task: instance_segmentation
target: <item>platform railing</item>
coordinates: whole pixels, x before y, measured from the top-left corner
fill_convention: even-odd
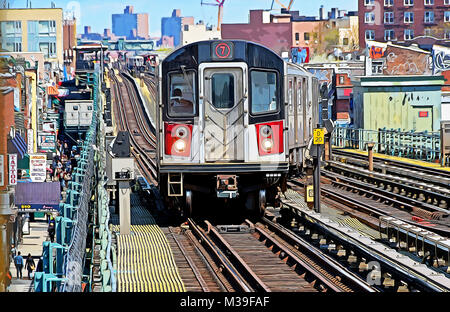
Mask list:
[[[440,147],[440,132],[428,132],[400,131],[400,129],[389,129],[385,128],[376,130],[357,129],[348,127],[337,126],[334,131],[332,137],[332,142],[333,146],[340,148],[357,149],[361,151],[367,151],[367,147],[369,143],[373,144],[373,150],[377,153],[432,162],[440,162],[441,158]]]

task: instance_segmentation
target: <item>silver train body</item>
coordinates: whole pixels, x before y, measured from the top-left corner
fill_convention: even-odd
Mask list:
[[[230,202],[241,201],[246,210],[261,213],[268,203],[277,205],[277,193],[286,189],[286,180],[290,173],[304,169],[305,163],[305,153],[312,136],[313,130],[318,121],[319,85],[318,80],[300,66],[285,62],[269,49],[253,43],[244,41],[205,41],[195,43],[176,50],[162,61],[159,68],[159,102],[157,116],[158,149],[157,157],[160,191],[170,208],[181,202],[185,213],[192,214],[195,198],[213,198]]]

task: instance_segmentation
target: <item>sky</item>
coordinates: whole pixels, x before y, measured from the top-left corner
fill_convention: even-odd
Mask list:
[[[154,37],[160,37],[161,18],[171,16],[173,9],[181,9],[182,16],[194,16],[197,23],[200,19],[206,23],[212,25],[217,25],[217,16],[218,10],[216,6],[201,5],[201,2],[216,2],[216,0],[113,0],[30,0],[33,8],[51,7],[53,1],[57,7],[66,10],[74,9],[78,17],[77,32],[81,34],[84,30],[84,26],[92,26],[92,32],[96,32],[103,33],[104,28],[112,28],[111,15],[122,13],[126,5],[134,5],[134,13],[149,13],[150,36]],[[248,14],[250,9],[270,9],[273,0],[225,0],[224,9],[223,23],[243,23],[248,22]],[[317,1],[305,0],[295,0],[291,9],[300,11],[300,15],[318,16],[320,5],[324,5],[326,13],[333,7],[338,7],[345,10],[357,10],[357,6],[358,0],[321,0]],[[26,8],[27,0],[9,0],[10,8]],[[286,6],[290,0],[278,0]],[[274,8],[279,9],[280,7],[275,1]]]

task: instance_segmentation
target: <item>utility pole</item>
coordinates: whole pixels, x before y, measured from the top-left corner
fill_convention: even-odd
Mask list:
[[[320,128],[320,124],[317,124],[317,128],[314,129],[313,140],[312,155],[313,159],[313,176],[314,198],[314,210],[319,213],[321,212],[321,207],[320,198],[321,194],[320,183],[320,179],[321,173],[320,175],[321,157],[322,147],[324,143],[324,129]]]

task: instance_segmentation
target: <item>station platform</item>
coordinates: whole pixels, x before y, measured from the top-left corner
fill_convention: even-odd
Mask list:
[[[10,265],[10,270],[12,278],[11,283],[8,289],[9,292],[33,292],[34,272],[30,274],[32,279],[28,279],[28,272],[25,268],[26,257],[29,253],[32,255],[36,268],[39,260],[42,255],[42,246],[44,241],[49,241],[50,239],[47,232],[48,224],[45,216],[42,218],[35,218],[35,222],[30,222],[30,229],[29,234],[23,236],[22,243],[16,248],[16,252],[20,251],[24,261],[24,267],[22,270],[22,279],[17,278],[17,273],[16,268],[12,259]]]
[[[441,170],[446,172],[450,172],[450,167],[443,167],[438,163],[434,163],[425,161],[406,158],[403,157],[393,156],[377,153],[373,153],[374,158],[376,158],[394,161],[399,162],[401,162],[405,164],[410,164],[416,166],[418,166],[435,170]],[[367,156],[368,152],[366,151],[362,151],[354,149],[345,149],[341,148],[333,147],[334,150],[337,150],[350,153],[354,153],[354,154]]]
[[[165,234],[162,230],[156,223],[151,214],[145,207],[145,203],[140,200],[139,195],[131,193],[131,235],[120,234],[119,217],[111,208],[111,216],[112,230],[116,233],[117,239],[117,292],[185,292],[186,290],[177,268],[171,248]]]

